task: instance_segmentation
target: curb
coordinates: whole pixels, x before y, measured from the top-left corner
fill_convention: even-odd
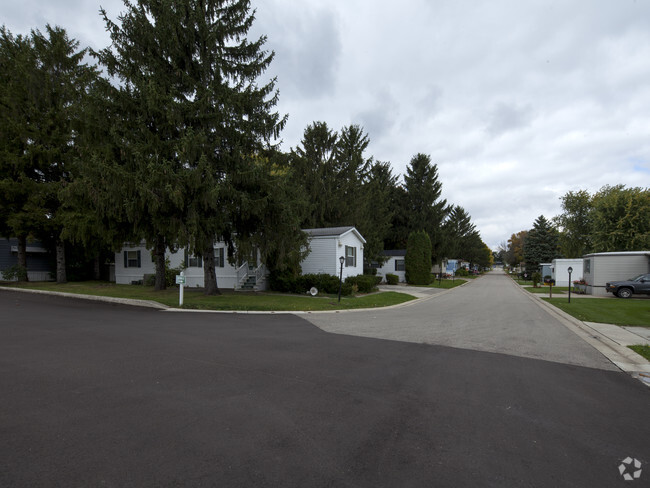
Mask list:
[[[158,302],[146,300],[132,299],[128,299],[111,297],[77,294],[65,292],[50,291],[8,287],[0,287],[0,290],[37,294],[57,296],[110,303],[134,306],[166,310],[171,308]]]
[[[646,381],[646,375],[650,375],[650,362],[628,348],[620,345],[609,337],[585,323],[548,303],[538,296],[522,289],[521,291],[526,294],[529,298],[554,316],[565,326],[601,353],[618,368],[622,371],[628,373],[641,380],[645,384],[650,387],[650,382]]]

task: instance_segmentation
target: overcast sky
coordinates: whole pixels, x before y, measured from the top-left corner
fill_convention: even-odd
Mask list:
[[[395,174],[402,174],[415,153],[427,153],[438,166],[444,198],[468,211],[486,243],[493,248],[519,230],[529,229],[540,214],[550,218],[560,213],[560,197],[569,191],[583,189],[594,192],[606,184],[649,187],[650,177],[650,2],[646,0],[492,0],[488,2],[461,0],[268,0],[252,2],[258,13],[253,35],[267,35],[267,47],[277,54],[269,74],[277,76],[280,93],[279,111],[290,116],[282,136],[284,150],[298,146],[306,126],[314,121],[324,121],[335,130],[350,124],[360,124],[372,140],[367,155],[391,163]],[[14,35],[49,23],[62,26],[84,46],[103,48],[110,43],[94,0],[27,0],[20,2],[2,1],[0,19]],[[123,7],[120,0],[103,0],[101,4],[114,21]]]

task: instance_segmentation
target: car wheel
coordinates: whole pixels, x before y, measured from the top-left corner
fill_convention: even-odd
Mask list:
[[[632,291],[628,288],[622,288],[617,291],[617,296],[620,298],[630,298],[632,295]]]

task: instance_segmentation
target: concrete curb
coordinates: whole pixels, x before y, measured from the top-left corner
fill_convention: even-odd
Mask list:
[[[37,290],[21,288],[5,287],[0,287],[0,290],[37,294],[57,296],[87,300],[111,303],[134,306],[152,308],[162,310],[167,310],[169,307],[158,302],[146,300],[120,298],[69,293],[44,290]]]
[[[374,311],[388,310],[407,307],[445,294],[455,289],[466,285],[471,282],[469,281],[457,287],[449,289],[423,297],[416,297],[410,301],[394,305],[382,307],[342,310],[308,311],[257,311],[235,310],[212,310],[182,309],[168,306],[155,301],[109,297],[77,294],[44,290],[37,290],[22,288],[6,287],[0,286],[1,290],[49,295],[120,304],[134,306],[152,308],[167,312],[233,314],[268,315],[289,314],[299,315],[320,314],[331,314]],[[381,290],[384,291],[395,291],[409,295],[406,291],[396,290]]]
[[[529,298],[554,316],[564,325],[601,353],[616,366],[623,371],[641,379],[649,387],[650,381],[646,381],[646,375],[650,375],[650,362],[606,334],[612,334],[607,327],[598,327],[605,324],[589,324],[581,321],[545,301],[539,296],[526,291],[520,288],[521,292],[526,294]]]

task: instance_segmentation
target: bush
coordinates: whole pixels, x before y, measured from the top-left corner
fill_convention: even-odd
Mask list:
[[[171,287],[176,286],[176,276],[180,274],[180,272],[184,270],[184,266],[180,266],[176,268],[170,268],[170,262],[167,257],[165,260],[165,283],[166,287]],[[144,274],[143,285],[146,286],[155,286],[155,274]]]
[[[269,280],[270,288],[274,291],[287,293],[304,294],[313,287],[317,288],[319,292],[329,294],[338,294],[339,290],[339,278],[333,275],[325,274],[311,274],[295,276],[290,272],[281,272],[272,274]],[[350,295],[353,291],[353,283],[342,283],[342,295]]]
[[[26,268],[17,264],[7,269],[2,272],[3,279],[10,281],[27,281],[28,274]]]
[[[374,276],[368,275],[359,275],[346,278],[345,283],[350,283],[353,287],[356,285],[358,291],[362,293],[369,293],[376,290],[378,285],[381,281],[381,277]]]
[[[428,285],[431,281],[431,242],[427,232],[423,231],[413,232],[409,235],[407,243],[407,249],[405,259],[406,279],[408,283],[418,285]]]
[[[387,284],[392,285],[397,285],[399,281],[399,279],[398,275],[387,273],[385,277]]]
[[[536,272],[532,273],[531,279],[535,288],[536,287],[540,284],[542,280],[542,276],[540,272]]]
[[[465,277],[469,276],[469,273],[467,269],[463,268],[458,268],[460,269],[456,270],[455,275],[461,277]]]

